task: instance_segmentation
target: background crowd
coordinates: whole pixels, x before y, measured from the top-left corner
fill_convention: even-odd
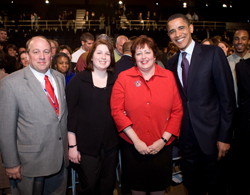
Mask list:
[[[100,31],[78,31],[79,36],[73,36],[77,43],[73,46],[64,39],[57,39],[56,31],[47,36],[38,30],[36,13],[30,15],[34,21],[34,34],[26,34],[26,40],[22,40],[13,33],[4,28],[0,28],[0,79],[6,77],[1,84],[1,98],[7,99],[7,95],[12,95],[11,101],[16,101],[14,97],[22,94],[19,89],[7,94],[3,92],[8,84],[11,89],[18,82],[26,90],[21,79],[23,75],[27,75],[30,67],[45,75],[51,70],[51,83],[55,85],[59,93],[49,96],[57,115],[49,120],[61,133],[59,140],[63,140],[63,144],[59,146],[60,152],[59,156],[64,162],[58,162],[58,167],[45,174],[52,178],[44,178],[43,183],[50,179],[54,182],[54,172],[65,183],[65,168],[68,164],[68,159],[72,163],[79,164],[79,178],[83,194],[97,194],[102,191],[106,194],[112,194],[114,187],[116,162],[120,145],[124,164],[131,165],[123,168],[127,175],[123,179],[124,193],[132,190],[132,194],[143,194],[147,192],[154,194],[164,194],[166,189],[171,183],[171,176],[172,166],[171,162],[173,144],[180,135],[180,145],[183,155],[184,183],[190,194],[230,194],[237,194],[239,189],[235,188],[234,184],[240,185],[236,175],[245,175],[237,172],[238,161],[233,160],[240,155],[244,155],[248,148],[247,139],[249,135],[248,107],[249,97],[244,83],[249,83],[249,79],[243,74],[249,71],[241,69],[240,64],[244,63],[248,67],[250,55],[250,45],[248,30],[240,29],[232,33],[207,29],[200,31],[194,31],[193,26],[190,22],[200,20],[196,14],[174,15],[168,21],[164,37],[154,38],[160,34],[153,34],[149,31],[140,31],[136,33],[119,30],[117,34],[111,36]],[[20,180],[20,176],[7,171],[8,178],[0,166],[0,174],[7,182],[0,186],[8,195],[8,180],[15,177]],[[41,70],[42,64],[36,64],[35,50],[41,52],[47,67]],[[180,71],[185,60],[191,66],[187,75],[178,80],[181,76]],[[38,122],[42,128],[45,128],[37,118],[33,118],[31,110],[24,114],[20,111],[20,118],[30,117]],[[74,18],[73,12],[59,14],[59,20],[66,20]],[[12,110],[7,112],[6,102],[1,99],[0,107],[6,110],[7,116],[12,116]],[[30,120],[18,122],[19,128],[30,127]],[[204,171],[204,180],[199,180],[192,178],[192,173],[196,176],[200,174],[200,170]],[[241,195],[249,192],[248,181],[243,185]],[[13,103],[15,110],[27,109]],[[197,85],[191,87],[191,73]],[[5,124],[3,113],[0,122],[2,128]],[[228,174],[227,168],[233,166],[232,175]],[[203,69],[199,68],[197,61],[202,61]],[[25,105],[31,106],[25,99],[21,98]],[[60,127],[68,121],[67,129]],[[4,158],[10,160],[4,149]],[[24,171],[28,178],[33,174]],[[2,129],[0,135],[8,136]],[[217,163],[217,158],[222,160],[222,165]],[[0,139],[1,146],[7,143]],[[124,8],[117,10],[124,14]],[[68,119],[66,119],[66,107],[68,111]],[[194,71],[193,67],[197,67],[198,73]],[[57,100],[52,98],[57,98],[59,102],[59,112]],[[190,162],[190,154],[194,157]],[[167,85],[168,91],[163,91]],[[217,173],[219,166],[221,174]],[[123,140],[119,139],[118,132]],[[67,132],[68,142],[65,137]],[[63,74],[57,75],[57,71]],[[119,75],[117,81],[115,75]],[[234,132],[232,137],[230,130]],[[229,145],[231,141],[231,150]]]

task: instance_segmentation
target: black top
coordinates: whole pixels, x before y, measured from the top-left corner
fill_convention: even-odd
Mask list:
[[[108,77],[107,86],[104,88],[98,88],[93,85],[92,75],[90,71],[84,70],[73,77],[68,84],[66,90],[66,97],[68,108],[68,131],[76,133],[76,138],[78,150],[83,153],[95,156],[99,153],[101,147],[103,146],[105,151],[108,151],[118,145],[118,133],[111,114],[110,103],[110,98],[113,86],[116,80],[116,76],[108,72]]]

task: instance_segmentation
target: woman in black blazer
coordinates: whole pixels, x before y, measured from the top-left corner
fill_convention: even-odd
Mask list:
[[[118,146],[118,134],[113,120],[111,115],[110,104],[110,99],[112,88],[116,79],[114,72],[115,63],[114,58],[113,47],[111,43],[105,40],[97,40],[93,45],[89,52],[87,59],[87,66],[85,70],[77,74],[71,79],[66,88],[66,93],[68,108],[68,129],[69,151],[69,158],[73,163],[80,164],[79,177],[80,182],[84,195],[91,194],[93,195],[98,194],[112,195],[115,183],[115,169],[117,164]]]

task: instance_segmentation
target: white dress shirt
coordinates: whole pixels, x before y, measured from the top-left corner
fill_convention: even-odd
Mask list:
[[[180,51],[178,62],[177,67],[177,71],[180,82],[182,85],[183,87],[182,74],[182,69],[181,65],[182,59],[182,53],[185,52],[187,53],[186,57],[189,63],[189,66],[191,62],[191,58],[195,44],[196,43],[192,40],[191,44],[187,47],[185,51]]]
[[[44,80],[45,75],[47,75],[49,80],[50,81],[52,86],[54,90],[55,95],[57,98],[59,106],[60,104],[58,96],[58,91],[56,83],[54,78],[52,74],[51,75],[51,71],[50,69],[44,74],[39,72],[34,69],[29,65],[29,67],[33,73],[35,77],[36,77],[40,84],[45,94],[44,87],[45,89],[45,78]],[[60,109],[59,110],[60,112]]]

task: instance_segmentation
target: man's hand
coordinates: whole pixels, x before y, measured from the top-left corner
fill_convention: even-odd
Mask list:
[[[225,157],[226,154],[230,148],[230,144],[221,142],[219,141],[217,141],[218,153],[218,160],[222,159],[221,158],[221,157]]]
[[[19,180],[23,179],[21,177],[20,170],[21,172],[21,165],[18,165],[18,166],[11,168],[5,168],[6,172],[6,175],[10,178],[17,179],[21,179]]]

